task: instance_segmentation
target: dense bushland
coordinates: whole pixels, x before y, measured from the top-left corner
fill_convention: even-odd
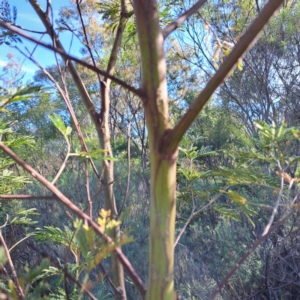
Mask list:
[[[21,53],[40,67],[30,84],[22,79],[22,66],[12,54],[0,75],[0,134],[1,140],[0,175],[1,277],[0,286],[4,299],[141,299],[174,299],[178,296],[183,299],[296,299],[300,293],[300,260],[298,171],[299,153],[299,28],[300,4],[295,1],[286,1],[277,14],[262,31],[260,39],[245,55],[246,48],[235,57],[229,56],[246,40],[247,45],[255,39],[247,29],[264,11],[265,1],[159,2],[156,15],[155,0],[151,9],[138,1],[73,1],[68,7],[62,7],[55,24],[50,16],[51,6],[49,0],[43,12],[36,1],[31,0],[25,5],[31,5],[43,23],[58,52],[57,65],[43,66],[34,60],[34,52],[26,54],[20,43],[22,34],[16,25],[18,7],[14,9],[7,0],[0,3],[1,44],[16,45]],[[81,62],[72,63],[59,39],[58,32],[67,32],[82,41]],[[195,7],[194,14],[187,14],[188,20],[175,31],[172,21],[190,8]],[[213,85],[208,92],[198,95],[200,90],[206,90],[214,79],[222,75],[222,79]],[[78,208],[71,207],[58,192],[56,188]],[[124,262],[123,255],[128,258],[137,275]],[[17,157],[21,158],[35,170],[31,172]],[[232,64],[220,75],[223,63]],[[148,283],[147,295],[144,287],[139,281]],[[44,176],[45,182],[41,181],[34,172]],[[236,263],[242,263],[231,273]]]

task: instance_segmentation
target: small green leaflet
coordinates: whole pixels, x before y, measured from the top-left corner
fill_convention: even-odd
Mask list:
[[[49,115],[49,119],[53,122],[54,126],[66,137],[72,132],[72,128],[69,126],[66,127],[63,121],[57,114],[53,113],[52,115]]]

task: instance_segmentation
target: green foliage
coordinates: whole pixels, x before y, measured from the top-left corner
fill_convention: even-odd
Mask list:
[[[292,169],[298,166],[294,163],[299,160],[296,156],[292,161],[289,156],[293,151],[293,146],[298,139],[299,131],[294,128],[288,128],[284,122],[279,126],[274,123],[270,125],[257,120],[256,125],[258,133],[254,136],[244,133],[234,127],[232,130],[240,144],[229,150],[225,150],[226,155],[230,156],[233,162],[232,167],[222,167],[218,170],[213,172],[214,176],[220,180],[225,182],[234,189],[223,192],[233,207],[227,209],[223,204],[214,206],[214,209],[224,214],[227,218],[231,218],[235,220],[241,220],[238,216],[239,211],[243,212],[253,226],[255,226],[251,218],[257,211],[257,203],[249,200],[238,192],[240,188],[245,186],[263,188],[276,193],[280,187],[280,181],[279,177],[283,176],[289,183],[292,177],[283,170]],[[254,205],[254,209],[250,207]]]
[[[14,161],[2,155],[0,157],[0,194],[9,194],[13,191],[18,189],[30,182],[28,178],[22,175],[16,176],[12,170],[9,168],[15,164]],[[9,126],[12,124],[9,122],[3,122],[3,120],[0,116],[0,140],[4,142],[7,146],[13,149],[21,149],[25,146],[34,147],[34,141],[33,137],[29,136],[18,135],[14,133],[12,129]],[[0,102],[1,100],[0,109],[4,112],[8,112],[4,107],[15,101],[22,101],[27,100],[31,97],[32,93],[40,92],[40,87],[31,86],[27,87],[20,87],[13,90],[2,92],[0,96]]]
[[[58,115],[54,113],[55,114],[49,115],[49,119],[53,122],[54,126],[62,133],[65,139],[68,139],[68,137],[71,133],[72,132],[72,128],[69,126],[65,126],[64,122],[63,121]]]
[[[17,212],[15,216],[10,222],[11,224],[26,225],[32,225],[37,223],[37,221],[33,221],[32,218],[34,216],[38,216],[39,214],[36,208],[32,208],[28,209],[22,209]]]
[[[25,186],[23,185],[30,182],[30,181],[27,177],[23,176],[15,176],[13,172],[14,171],[12,171],[5,169],[0,174],[0,189],[3,195],[4,194],[8,194],[14,190],[23,186]]]
[[[120,3],[116,1],[102,1],[101,3],[97,3],[97,7],[99,7],[99,13],[102,17],[105,22],[105,26],[108,32],[116,33],[119,24],[120,12],[121,14],[120,7]],[[126,45],[129,42],[134,39],[137,43],[136,36],[136,32],[137,34],[135,22],[133,18],[133,9],[131,5],[127,5],[127,10],[128,10],[125,30],[124,37],[124,41]],[[163,4],[159,3],[159,16],[162,27],[170,23],[172,20],[170,13],[171,8],[167,3]]]
[[[197,146],[194,146],[198,141],[203,139],[203,137],[196,137],[192,135],[186,135],[183,140],[179,148],[180,152],[185,155],[180,159],[180,165],[178,169],[179,180],[182,180],[180,174],[182,174],[186,181],[188,186],[188,189],[192,187],[192,183],[197,180],[201,180],[209,178],[211,175],[211,170],[200,167],[201,162],[201,158],[204,158],[209,156],[213,156],[217,154],[217,151],[211,151],[211,147],[207,146],[202,146],[199,150]],[[187,190],[181,191],[181,196],[182,193],[186,194]]]
[[[265,66],[259,46],[275,47],[276,51],[264,58],[268,62],[290,47],[293,57],[297,45],[290,46],[289,38],[297,41],[298,3],[294,1],[292,13],[290,9],[290,1],[286,1],[286,6],[265,31],[262,42],[247,59],[238,61],[237,67],[240,71],[233,74],[202,112],[182,142],[179,151],[177,186],[178,202],[177,230],[183,226],[193,211],[205,207],[214,196],[220,195],[212,205],[194,217],[177,247],[176,291],[185,299],[208,299],[211,291],[223,278],[232,266],[251,246],[260,234],[267,221],[280,187],[280,180],[284,176],[283,199],[279,211],[290,208],[291,200],[288,193],[295,194],[300,177],[298,147],[300,135],[298,128],[290,128],[291,121],[278,126],[272,120],[280,120],[291,110],[297,115],[298,106],[290,106],[297,92],[287,84],[290,90],[285,94],[278,87],[282,78],[291,77],[298,87],[297,74],[289,73],[292,67],[288,57],[284,59],[287,74],[275,74],[280,65]],[[134,258],[135,266],[142,278],[147,278],[148,268],[147,264],[149,232],[149,176],[147,150],[141,160],[139,151],[146,149],[148,143],[141,102],[112,84],[111,89],[111,108],[114,114],[110,115],[114,153],[119,159],[115,167],[117,175],[114,180],[118,209],[122,205],[125,192],[127,197],[125,212],[119,219],[122,223],[112,219],[109,211],[101,210],[97,221],[100,228],[114,239],[113,231],[118,226],[132,228],[136,243],[128,244],[131,240],[122,232],[120,240],[111,246],[95,235],[92,229],[81,221],[75,219],[74,226],[66,225],[64,210],[54,202],[30,202],[38,207],[41,217],[35,237],[38,242],[46,245],[50,256],[53,248],[58,253],[55,267],[47,260],[35,261],[33,267],[17,270],[24,280],[28,299],[40,299],[45,293],[44,299],[67,299],[63,284],[66,271],[84,284],[91,285],[87,278],[99,273],[98,263],[105,264],[115,247],[124,245],[124,251],[129,258]],[[60,168],[65,148],[64,138],[68,145],[65,171],[61,176],[58,187],[83,210],[88,180],[93,201],[93,218],[102,204],[103,181],[95,176],[89,166],[87,179],[81,162],[93,158],[99,171],[103,159],[117,161],[104,150],[99,148],[94,128],[88,118],[70,74],[66,73],[65,81],[89,151],[82,151],[61,98],[56,93],[40,94],[38,89],[20,88],[0,96],[1,119],[0,136],[6,144],[19,151],[27,150],[23,157],[48,179]],[[166,44],[171,119],[175,122],[203,87],[213,68],[227,56],[245,28],[256,15],[256,6],[265,3],[239,0],[209,2],[180,29],[187,29],[178,41]],[[272,241],[267,241],[237,273],[221,295],[222,299],[245,299],[257,292],[265,289],[264,283],[279,259],[284,256],[285,246],[274,256],[274,260],[268,265],[269,254],[280,248]],[[103,20],[95,25],[88,14],[83,17],[84,23],[89,19],[91,26],[86,27],[91,44],[98,57],[95,63],[104,69],[120,18],[120,3],[115,1],[96,3]],[[137,87],[140,81],[140,62],[136,34],[136,25],[130,4],[128,4],[128,18],[115,76]],[[0,154],[0,193],[12,193],[23,186],[25,192],[44,195],[47,191],[35,183],[28,187],[28,180],[12,161]],[[193,4],[193,1],[163,1],[158,3],[162,27]],[[13,217],[10,225],[32,230],[36,211],[29,208],[21,208],[13,203],[8,210]],[[98,78],[77,65],[98,113]],[[59,29],[70,31],[83,40],[83,33],[72,25],[79,20],[74,9],[65,12],[67,22],[59,24]],[[127,140],[123,132],[130,121],[132,125],[131,135],[136,152],[131,151],[130,166],[125,163]],[[291,240],[291,244],[298,245],[289,232],[297,236],[297,222],[282,225],[280,240]],[[97,299],[111,299],[106,283],[93,279],[93,291]],[[262,116],[261,109],[270,104],[274,116],[267,112],[267,122],[258,121],[249,131],[254,118]],[[82,298],[81,290],[68,280],[70,299]],[[94,12],[94,1],[83,1],[80,5],[85,13],[89,9]],[[56,66],[46,69],[61,83]],[[10,289],[4,284],[3,288],[17,295],[13,285],[9,283]],[[34,144],[29,134],[33,134],[37,142],[33,151],[28,151]],[[139,299],[133,291],[127,299]],[[275,280],[268,286],[283,286]],[[131,181],[126,190],[129,167]],[[48,222],[51,215],[51,224],[43,227],[39,224]],[[127,278],[128,292],[134,289]],[[44,77],[39,74],[39,81],[48,84]],[[191,32],[199,25],[201,33]],[[256,73],[254,81],[249,77],[251,72]],[[233,106],[233,101],[242,101],[239,106]],[[276,298],[288,299],[294,296],[287,295]],[[289,190],[289,184],[294,183],[295,190]],[[183,65],[177,62],[180,57],[184,58]],[[196,65],[202,69],[195,75]],[[258,93],[254,89],[262,82]],[[70,260],[65,253],[73,253]],[[264,90],[271,101],[267,102]],[[251,116],[245,121],[244,114]],[[265,68],[271,75],[263,73]],[[288,274],[288,268],[281,267]],[[271,297],[263,294],[261,298]],[[67,160],[71,155],[76,158]],[[263,99],[260,105],[257,99]]]
[[[7,256],[6,258],[4,247],[1,246],[0,249],[0,261],[1,265],[4,265],[7,261]]]
[[[0,20],[3,21],[10,23],[15,23],[17,18],[17,10],[16,6],[11,6],[8,0],[1,0],[0,5]],[[0,45],[4,43],[5,44],[9,46],[13,43],[17,42],[21,43],[22,41],[18,35],[10,31],[2,29],[0,29]]]
[[[128,243],[132,241],[124,232],[120,239],[116,240],[113,236],[113,229],[118,226],[119,226],[120,222],[110,218],[110,212],[102,209],[98,221],[100,228],[114,240],[114,244],[108,244],[102,239],[95,235],[94,231],[87,225],[83,224],[82,220],[76,220],[74,223],[74,229],[72,230],[65,225],[63,230],[59,228],[51,226],[46,226],[43,228],[37,228],[34,236],[37,241],[42,242],[49,242],[58,244],[64,246],[73,256],[75,264],[69,263],[65,263],[68,267],[68,272],[77,279],[82,278],[80,279],[88,278],[87,275],[98,266],[101,261],[110,255],[115,248]],[[28,271],[28,277],[33,281],[42,279],[44,280],[55,275],[59,275],[61,279],[57,282],[58,286],[63,280],[62,270],[52,267],[47,263],[44,264],[32,271]]]
[[[90,158],[100,160],[104,160],[117,161],[117,159],[116,158],[105,155],[108,151],[106,151],[102,149],[99,149],[95,150],[87,152],[83,151],[70,154],[73,156],[77,156],[83,160]]]
[[[14,102],[30,100],[33,96],[40,92],[41,92],[41,88],[42,87],[31,84],[32,85],[17,87],[19,88],[9,88],[9,90],[5,91],[4,91],[0,89],[0,112],[10,112],[3,107],[6,106]]]
[[[56,268],[51,268],[49,259],[43,259],[39,266],[31,270],[30,271],[27,267],[27,272],[24,277],[25,282],[28,283],[32,283],[40,279],[44,279],[50,276],[57,275]]]
[[[73,129],[69,126],[65,126],[65,124],[61,117],[54,113],[55,114],[49,115],[49,119],[53,122],[54,126],[61,132],[68,145],[68,148],[67,157],[73,156],[74,157],[78,157],[81,162],[87,159],[108,160],[112,161],[116,161],[117,159],[113,157],[107,156],[106,154],[108,151],[101,149],[92,150],[87,152],[85,151],[80,151],[77,149],[75,153],[70,153],[70,144],[69,137]]]
[[[12,170],[9,168],[15,164],[13,160],[1,155],[0,158],[0,194],[10,194],[11,192],[20,188],[31,181],[25,176],[20,175],[16,176]],[[5,138],[5,144],[10,147],[14,149],[19,149],[25,146],[34,147],[34,141],[32,137],[28,136],[20,136],[13,134],[13,131],[8,127],[8,123],[2,123],[0,126],[0,140]]]

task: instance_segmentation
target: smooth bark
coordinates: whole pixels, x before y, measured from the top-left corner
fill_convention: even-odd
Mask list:
[[[149,138],[151,174],[151,193],[150,216],[150,240],[149,267],[148,288],[146,299],[151,300],[163,299],[174,300],[176,296],[174,290],[174,278],[173,274],[174,256],[173,248],[174,244],[175,217],[176,203],[175,193],[176,189],[176,165],[177,151],[176,149],[169,153],[164,152],[164,148],[160,147],[165,133],[170,127],[168,116],[168,101],[166,77],[166,64],[164,55],[163,44],[164,38],[160,29],[156,1],[143,1],[134,0],[134,9],[138,32],[142,63],[142,91],[144,95],[142,99],[144,105]]]

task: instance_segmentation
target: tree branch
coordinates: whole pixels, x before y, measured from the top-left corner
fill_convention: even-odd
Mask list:
[[[195,206],[194,197],[192,194],[193,204],[193,208],[191,213],[189,217],[178,235],[174,244],[174,248],[176,247],[181,237],[184,233],[187,227],[190,223],[194,217],[195,217],[203,211],[214,203],[222,194],[217,194],[204,206],[200,209],[196,211],[195,210]],[[230,187],[226,186],[224,190],[226,190]]]
[[[58,83],[47,70],[40,65],[38,61],[35,60],[32,56],[33,55],[28,55],[16,46],[15,45],[15,49],[16,49],[25,57],[31,61],[39,67],[40,69],[48,78],[53,84],[62,97],[65,102],[70,114],[76,131],[78,135],[78,138],[82,148],[82,150],[88,152],[88,149],[83,136],[80,125],[75,114],[73,107],[71,104],[69,96],[66,88],[65,87],[65,91],[62,89]],[[91,157],[89,160],[94,172],[99,179],[100,176],[94,163]]]
[[[85,24],[84,23],[82,13],[80,6],[81,2],[80,2],[77,0],[76,3],[77,11],[78,11],[81,24],[81,25],[83,32],[85,41],[85,45],[88,51],[94,67],[96,67],[96,62],[94,58],[88,37]],[[101,79],[99,73],[97,74],[99,85],[100,86],[101,84]]]
[[[0,142],[0,148],[14,160],[18,164],[25,170],[41,183],[50,191],[57,197],[57,199],[76,215],[78,217],[86,221],[93,229],[96,233],[100,236],[108,243],[113,245],[114,244],[113,240],[102,231],[99,227],[88,215],[83,212],[69,199],[58,189],[29,165],[18,156],[2,142]],[[117,257],[123,266],[126,272],[133,282],[138,291],[144,299],[146,290],[140,278],[129,261],[120,248],[116,248],[114,251]]]
[[[49,200],[57,200],[57,197],[53,195],[51,196],[50,194],[49,196],[45,195],[36,196],[23,194],[19,194],[21,195],[0,195],[0,199],[3,200],[16,200],[14,199],[23,200],[42,200],[40,199]]]
[[[131,169],[130,162],[131,164],[130,157],[130,143],[131,127],[131,123],[130,121],[128,125],[127,142],[127,183],[125,192],[123,200],[118,216],[118,218],[120,217],[122,213],[126,203],[129,191],[130,183]]]
[[[211,295],[210,300],[214,300],[217,295],[235,272],[247,259],[263,241],[276,229],[286,220],[293,214],[297,211],[299,210],[299,203],[290,213],[284,216],[275,223],[269,230],[266,234],[261,236],[254,244],[244,255],[234,266],[231,270],[221,282]]]
[[[181,139],[190,126],[191,125],[217,88],[221,85],[237,62],[240,57],[242,57],[247,50],[275,12],[285,0],[270,0],[261,11],[261,12],[238,42],[219,69],[209,81],[206,86],[202,91],[195,99],[192,103],[189,108],[173,129],[166,133],[163,142],[165,147],[171,152],[175,151]]]
[[[191,16],[195,13],[204,5],[207,0],[200,0],[194,4],[190,9],[185,12],[175,20],[173,21],[165,27],[162,31],[162,33],[165,40],[174,30],[175,30],[182,24]]]
[[[268,223],[265,228],[261,236],[253,245],[232,268],[229,272],[213,292],[209,300],[214,300],[217,295],[229,280],[236,271],[248,258],[256,249],[259,245],[263,243],[268,236],[276,229],[286,220],[290,217],[296,212],[299,211],[300,204],[294,205],[294,204],[291,205],[292,209],[288,214],[283,213],[283,216],[271,227],[276,212],[283,193],[284,185],[284,180],[281,176],[281,187],[277,197],[277,200],[275,205],[271,216]],[[294,199],[293,203],[297,199],[299,198],[299,195],[297,194]]]
[[[71,146],[67,138],[65,138],[67,145],[67,155],[66,153],[65,158],[60,167],[60,168],[55,177],[52,181],[51,184],[55,185],[56,182],[59,178],[64,170],[67,164],[68,158],[69,160],[70,155],[69,155],[71,151]]]
[[[44,43],[37,39],[26,34],[14,27],[9,25],[2,21],[0,21],[0,27],[4,28],[13,32],[24,38],[41,46],[55,52],[60,54],[64,59],[73,61],[84,66],[89,69],[97,73],[110,79],[114,82],[118,84],[129,91],[140,97],[142,96],[142,93],[140,89],[137,89],[128,84],[120,79],[114,76],[113,76],[106,72],[74,56],[68,54],[63,50],[59,48],[53,46],[49,44]]]

